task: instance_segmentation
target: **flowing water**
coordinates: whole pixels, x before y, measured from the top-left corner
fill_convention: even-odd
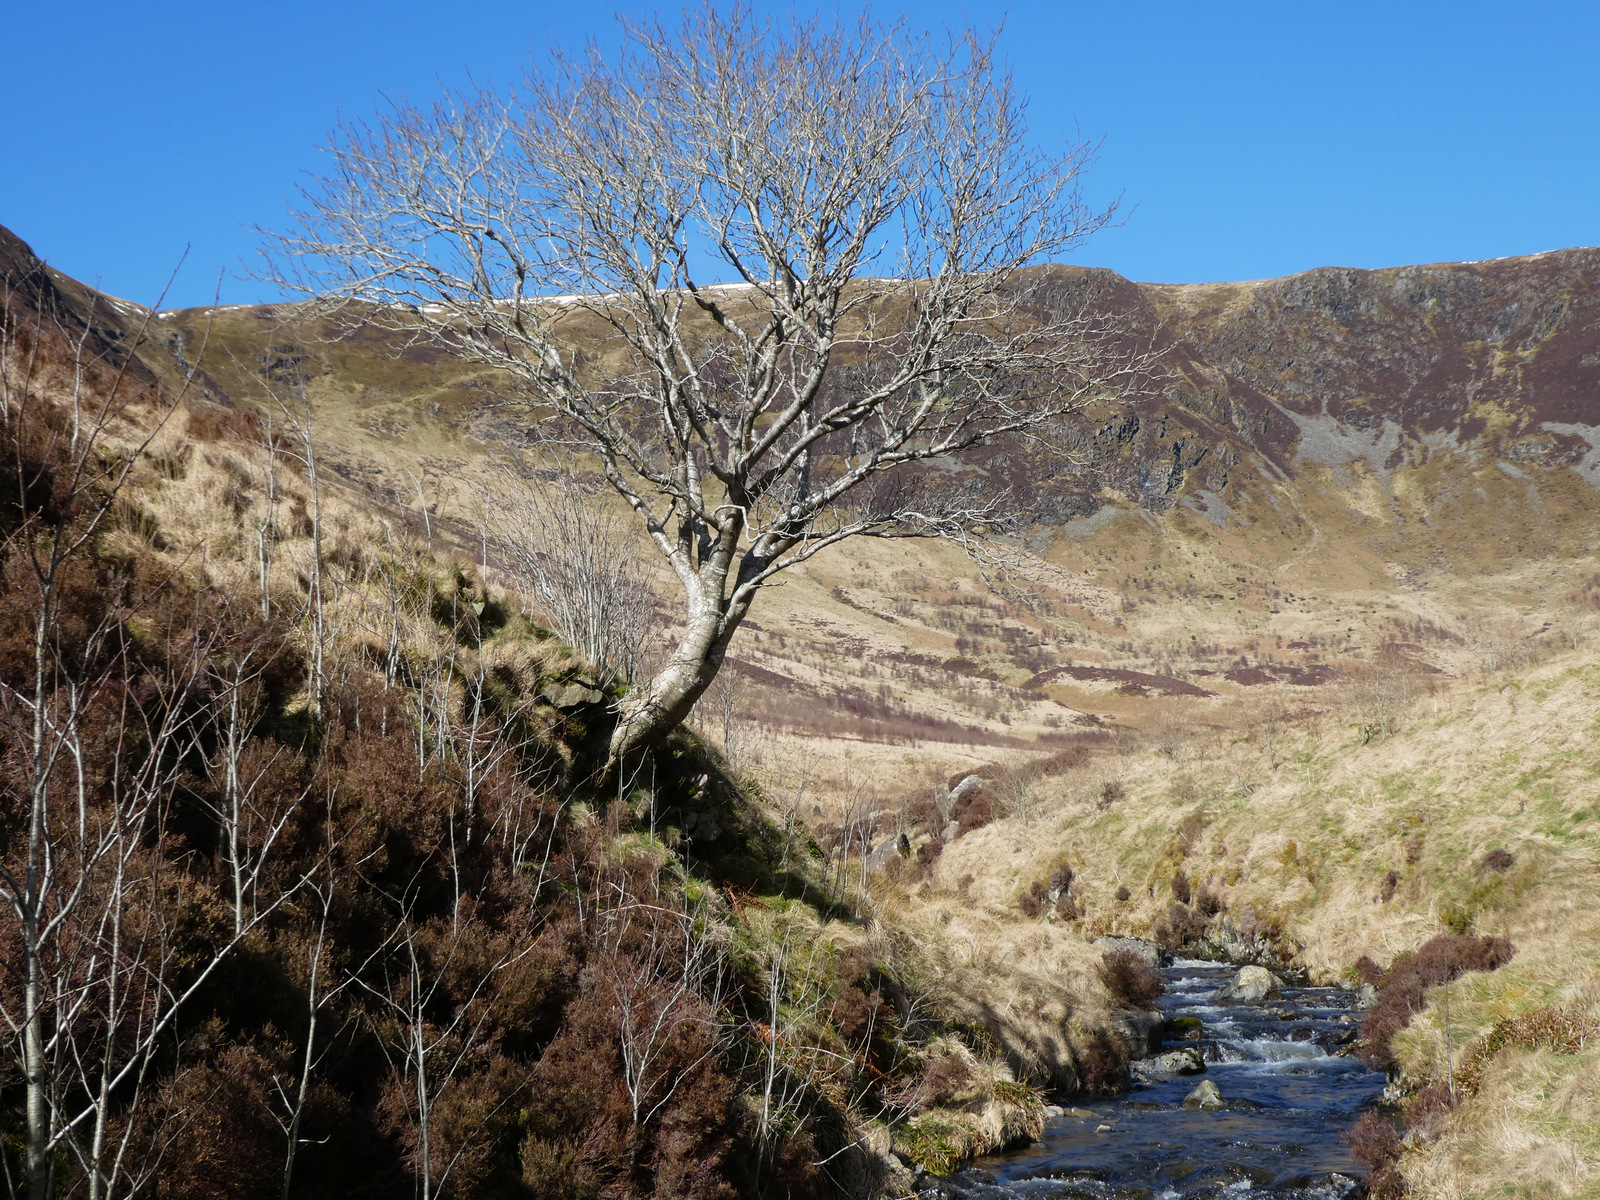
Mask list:
[[[1168,987],[1162,1006],[1166,1017],[1197,1017],[1204,1023],[1201,1038],[1193,1042],[1167,1041],[1166,1050],[1193,1044],[1204,1053],[1206,1073],[1135,1086],[1129,1094],[1090,1103],[1050,1122],[1039,1145],[982,1160],[940,1185],[937,1193],[969,1200],[1075,1197],[1091,1200],[1207,1200],[1248,1196],[1292,1200],[1343,1200],[1357,1192],[1362,1174],[1340,1138],[1362,1110],[1382,1093],[1385,1078],[1338,1052],[1353,1041],[1362,1017],[1350,995],[1334,988],[1284,987],[1282,997],[1257,1004],[1213,1004],[1211,994],[1234,977],[1236,967],[1183,960],[1162,971]],[[1227,1107],[1217,1112],[1183,1110],[1182,1102],[1203,1079],[1213,1082]]]

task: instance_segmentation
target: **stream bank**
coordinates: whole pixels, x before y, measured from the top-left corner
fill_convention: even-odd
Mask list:
[[[1337,988],[1284,985],[1280,994],[1255,1002],[1220,1003],[1215,996],[1239,971],[1234,965],[1180,959],[1161,971],[1167,989],[1161,1005],[1168,1032],[1163,1054],[1134,1064],[1136,1084],[1129,1093],[1067,1109],[1050,1121],[1039,1143],[1023,1150],[984,1158],[921,1193],[960,1200],[999,1200],[1016,1197],[1114,1200],[1207,1200],[1244,1195],[1292,1200],[1344,1200],[1359,1192],[1361,1172],[1341,1139],[1363,1109],[1379,1100],[1386,1078],[1343,1052],[1356,1038],[1362,1018],[1356,997]],[[1214,1085],[1222,1106],[1211,1111],[1183,1105],[1205,1080]]]

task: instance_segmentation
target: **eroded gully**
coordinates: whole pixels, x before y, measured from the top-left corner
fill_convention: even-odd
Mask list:
[[[1212,995],[1235,976],[1236,968],[1225,964],[1182,960],[1162,970],[1167,989],[1162,1005],[1168,1024],[1165,1052],[1193,1046],[1204,1060],[1205,1070],[1136,1084],[1129,1094],[1083,1104],[1050,1121],[1041,1142],[1027,1149],[983,1159],[924,1193],[972,1200],[1080,1198],[1098,1200],[1206,1200],[1247,1196],[1299,1200],[1344,1200],[1359,1191],[1361,1172],[1341,1139],[1363,1108],[1378,1099],[1386,1080],[1342,1051],[1353,1042],[1362,1016],[1352,996],[1335,988],[1285,986],[1280,997],[1256,1003],[1215,1003]],[[1214,1084],[1223,1106],[1215,1111],[1187,1110],[1182,1105],[1204,1079]],[[1186,1041],[1173,1036],[1175,1017],[1200,1020],[1199,1036]]]

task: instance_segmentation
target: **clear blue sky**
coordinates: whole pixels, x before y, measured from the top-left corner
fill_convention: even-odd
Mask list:
[[[1068,4],[967,2],[874,6],[881,17],[905,11],[916,24],[1007,22],[1003,43],[1029,96],[1036,135],[1055,144],[1078,128],[1105,144],[1090,190],[1126,199],[1127,225],[1099,236],[1076,260],[1154,282],[1262,278],[1325,265],[1372,266],[1505,256],[1600,242],[1600,3],[1451,0],[1227,3],[1161,0]],[[612,5],[482,0],[382,0],[9,3],[0,27],[0,219],[57,267],[124,297],[151,303],[187,244],[191,254],[167,305],[209,303],[219,271],[237,272],[254,251],[253,225],[276,225],[302,171],[318,168],[317,148],[337,114],[367,115],[382,91],[422,98],[443,83],[513,78],[528,53],[610,34]],[[272,298],[265,285],[229,275],[221,287],[224,303]],[[637,5],[629,11],[674,11],[675,6]]]

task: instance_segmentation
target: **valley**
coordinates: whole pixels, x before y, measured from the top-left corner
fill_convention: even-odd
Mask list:
[[[545,854],[575,864],[558,900],[534,888],[529,926],[552,975],[593,982],[606,959],[578,933],[602,886],[649,887],[720,930],[733,979],[713,1004],[724,1040],[685,1068],[717,1125],[669,1139],[619,1131],[604,1152],[571,1141],[548,1104],[482,1155],[483,1194],[555,1195],[571,1169],[604,1195],[936,1195],[945,1172],[1008,1144],[1076,1137],[1046,1109],[1126,1094],[1143,1009],[1107,979],[1102,937],[1264,963],[1357,1012],[1384,996],[1435,938],[1504,939],[1515,951],[1501,966],[1429,976],[1403,1022],[1328,1051],[1366,1048],[1387,1078],[1394,1146],[1363,1144],[1374,1196],[1600,1196],[1600,753],[1600,250],[1212,285],[1139,285],[1105,271],[1051,268],[1062,296],[1112,316],[1129,343],[1161,351],[1143,389],[1123,406],[1085,412],[1050,447],[994,445],[973,466],[1022,518],[975,557],[941,541],[852,539],[764,589],[660,779],[594,795],[579,771],[604,705],[550,697],[605,688],[517,599],[517,580],[487,521],[505,458],[526,453],[526,413],[504,402],[493,375],[369,327],[345,336],[290,304],[150,313],[48,271],[0,230],[0,273],[12,280],[7,314],[49,312],[63,336],[154,394],[182,395],[147,443],[148,413],[131,409],[106,427],[106,444],[135,464],[106,519],[105,552],[282,618],[282,644],[341,664],[350,711],[411,713],[422,781],[448,776],[471,678],[503,677],[540,743]],[[508,1097],[582,1075],[572,1024],[599,1003],[548,984],[548,1027],[495,1035],[493,1077]],[[399,1180],[418,1158],[391,1097],[363,1127],[366,1150]],[[277,743],[312,756],[316,739],[294,741],[316,692],[302,680],[277,698]],[[683,619],[674,580],[652,566],[654,654]],[[761,1182],[690,1177],[690,1158],[731,1162],[760,1151]],[[308,925],[272,932],[274,970],[302,973]],[[625,1144],[635,1157],[624,1186],[608,1165]],[[1165,1092],[1139,1121],[1177,1114]],[[960,1195],[990,1195],[968,1171]]]

